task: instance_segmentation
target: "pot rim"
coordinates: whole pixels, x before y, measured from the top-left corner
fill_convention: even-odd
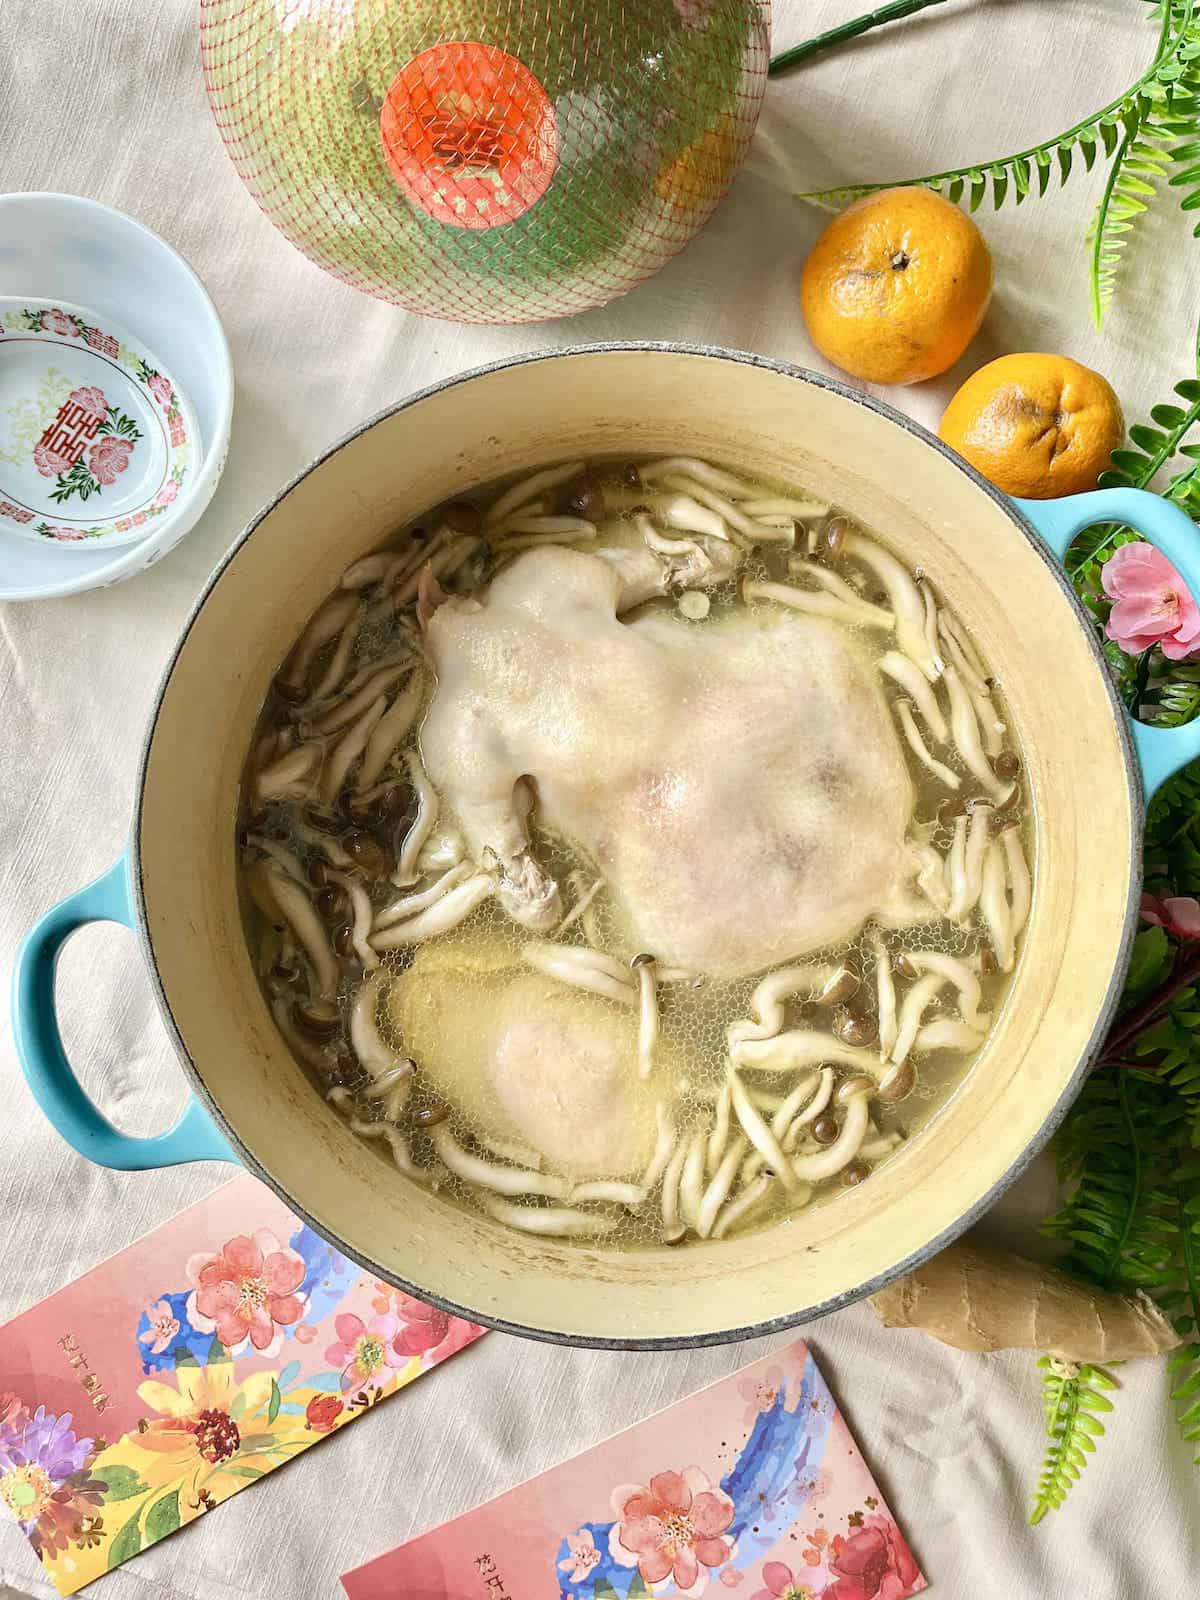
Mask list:
[[[883,401],[830,376],[754,352],[690,342],[628,340],[563,345],[507,357],[443,378],[384,408],[353,427],[297,472],[248,522],[213,570],[190,612],[167,661],[155,695],[139,759],[129,849],[129,880],[136,917],[136,935],[145,958],[158,1010],[192,1088],[247,1169],[269,1186],[293,1212],[356,1264],[448,1314],[511,1335],[555,1345],[612,1350],[657,1350],[702,1348],[782,1333],[863,1300],[943,1250],[983,1216],[1047,1146],[1082,1086],[1118,1005],[1135,931],[1141,889],[1135,873],[1131,879],[1123,933],[1088,1043],[1036,1135],[989,1191],[918,1250],[863,1285],[789,1314],[710,1333],[635,1339],[561,1333],[478,1312],[399,1278],[324,1226],[252,1156],[212,1096],[176,1024],[162,984],[149,932],[141,872],[140,841],[147,770],[158,721],[176,663],[200,614],[229,565],[259,526],[303,480],[368,430],[444,390],[510,367],[588,355],[639,352],[709,358],[762,368],[846,399],[888,420],[940,454],[989,497],[1036,552],[1077,616],[1106,690],[1123,755],[1130,800],[1132,856],[1137,854],[1145,820],[1145,800],[1128,720],[1119,701],[1091,623],[1062,566],[1017,505],[924,426]]]

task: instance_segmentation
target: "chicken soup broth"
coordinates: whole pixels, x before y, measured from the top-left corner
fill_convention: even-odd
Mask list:
[[[806,494],[696,459],[567,462],[451,501],[348,570],[280,667],[245,770],[240,844],[249,943],[274,1017],[299,1064],[357,1132],[409,1176],[522,1231],[629,1247],[688,1243],[801,1220],[806,1206],[866,1180],[943,1104],[987,1037],[1012,972],[1032,896],[1021,765],[999,688],[930,574],[908,570],[876,535]]]

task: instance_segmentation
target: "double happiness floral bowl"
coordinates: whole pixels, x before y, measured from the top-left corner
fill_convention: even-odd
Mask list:
[[[215,491],[226,457],[233,406],[233,376],[229,349],[214,306],[196,274],[166,242],[123,213],[88,199],[56,194],[0,195],[0,599],[39,599],[71,594],[136,575],[168,551],[195,525]]]

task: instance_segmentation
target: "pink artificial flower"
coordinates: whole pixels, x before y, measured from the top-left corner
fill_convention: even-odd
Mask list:
[[[812,1600],[813,1591],[796,1577],[788,1566],[779,1562],[769,1562],[764,1565],[762,1576],[765,1587],[755,1592],[750,1600]]]
[[[132,440],[105,435],[97,439],[88,450],[88,465],[91,472],[101,485],[111,485],[128,466],[133,447]]]
[[[1115,601],[1104,632],[1126,653],[1134,656],[1157,644],[1168,659],[1179,661],[1200,653],[1200,611],[1174,567],[1161,552],[1148,543],[1136,542],[1119,547],[1101,569],[1101,579],[1106,594]]]
[[[248,1338],[255,1350],[274,1355],[283,1343],[283,1327],[296,1323],[303,1313],[306,1298],[296,1293],[305,1275],[305,1262],[296,1252],[282,1245],[272,1231],[260,1228],[252,1237],[238,1236],[226,1242],[217,1255],[200,1254],[189,1259],[186,1271],[196,1286],[188,1302],[188,1318],[201,1332],[214,1332],[221,1343],[231,1350],[243,1347]]]
[[[68,471],[73,463],[68,456],[40,441],[33,449],[33,461],[39,473],[45,477],[55,477]]]
[[[725,1565],[733,1555],[733,1543],[723,1536],[734,1518],[734,1503],[724,1491],[713,1485],[701,1468],[692,1465],[682,1471],[666,1471],[652,1476],[648,1487],[629,1485],[616,1488],[611,1499],[617,1519],[610,1534],[609,1547],[613,1559],[623,1566],[637,1566],[645,1585],[654,1585],[671,1576],[677,1589],[691,1600],[704,1590],[711,1570]]]
[[[79,332],[73,320],[59,308],[44,310],[39,319],[43,329],[65,337],[71,336],[78,337]]]
[[[166,377],[159,373],[155,373],[148,380],[147,386],[151,392],[164,407],[168,407],[173,397],[172,385]]]
[[[763,1374],[740,1378],[737,1391],[747,1403],[743,1426],[752,1429],[759,1415],[769,1413],[775,1406],[785,1382],[782,1368],[773,1365]]]
[[[601,1553],[596,1547],[590,1529],[581,1529],[578,1533],[566,1536],[569,1554],[568,1558],[558,1562],[558,1568],[567,1574],[567,1583],[577,1583],[587,1578],[601,1558]]]
[[[1144,892],[1141,899],[1140,912],[1143,920],[1183,939],[1200,939],[1200,903],[1193,897],[1175,896],[1157,897]]]
[[[72,391],[67,398],[66,404],[80,409],[99,420],[103,420],[107,414],[108,404],[103,391],[95,386],[87,386]]]
[[[166,506],[174,502],[178,493],[178,484],[173,480],[168,480],[156,496],[154,502],[155,506]]]
[[[399,1319],[392,1313],[375,1315],[368,1324],[354,1313],[342,1313],[334,1320],[338,1342],[326,1348],[325,1357],[334,1367],[341,1369],[341,1388],[344,1393],[359,1389],[373,1379],[386,1380],[394,1369],[404,1366],[408,1358],[394,1346],[400,1329]]]
[[[883,1516],[874,1515],[867,1518],[863,1528],[851,1534],[828,1567],[837,1580],[823,1590],[822,1600],[903,1600],[914,1593],[914,1585],[919,1581],[919,1569],[895,1523]]]
[[[159,1354],[164,1350],[179,1331],[180,1324],[173,1314],[169,1303],[161,1299],[156,1305],[149,1307],[145,1313],[150,1325],[148,1329],[139,1335],[139,1341],[150,1346],[150,1354]]]

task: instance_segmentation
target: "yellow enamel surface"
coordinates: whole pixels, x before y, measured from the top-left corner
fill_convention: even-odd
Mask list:
[[[323,1230],[380,1272],[477,1314],[548,1333],[592,1339],[710,1338],[852,1295],[919,1252],[983,1201],[1042,1130],[1088,1046],[1118,959],[1131,887],[1131,805],[1122,738],[1085,634],[1048,566],[991,498],[959,468],[915,435],[843,396],[754,365],[683,352],[602,350],[527,362],[450,386],[386,418],[327,458],[268,513],[216,582],[180,650],[151,740],[138,841],[149,933],[166,1001],[206,1089],[254,1161]],[[930,570],[1001,679],[1026,759],[1036,809],[1037,861],[1033,909],[1009,998],[982,1055],[940,1116],[869,1182],[763,1236],[673,1251],[613,1255],[514,1235],[412,1186],[347,1129],[311,1089],[275,1031],[250,966],[236,901],[234,823],[239,772],[270,678],[306,617],[334,586],[343,568],[419,512],[471,484],[575,454],[689,452],[791,482],[852,512],[909,561]]]

